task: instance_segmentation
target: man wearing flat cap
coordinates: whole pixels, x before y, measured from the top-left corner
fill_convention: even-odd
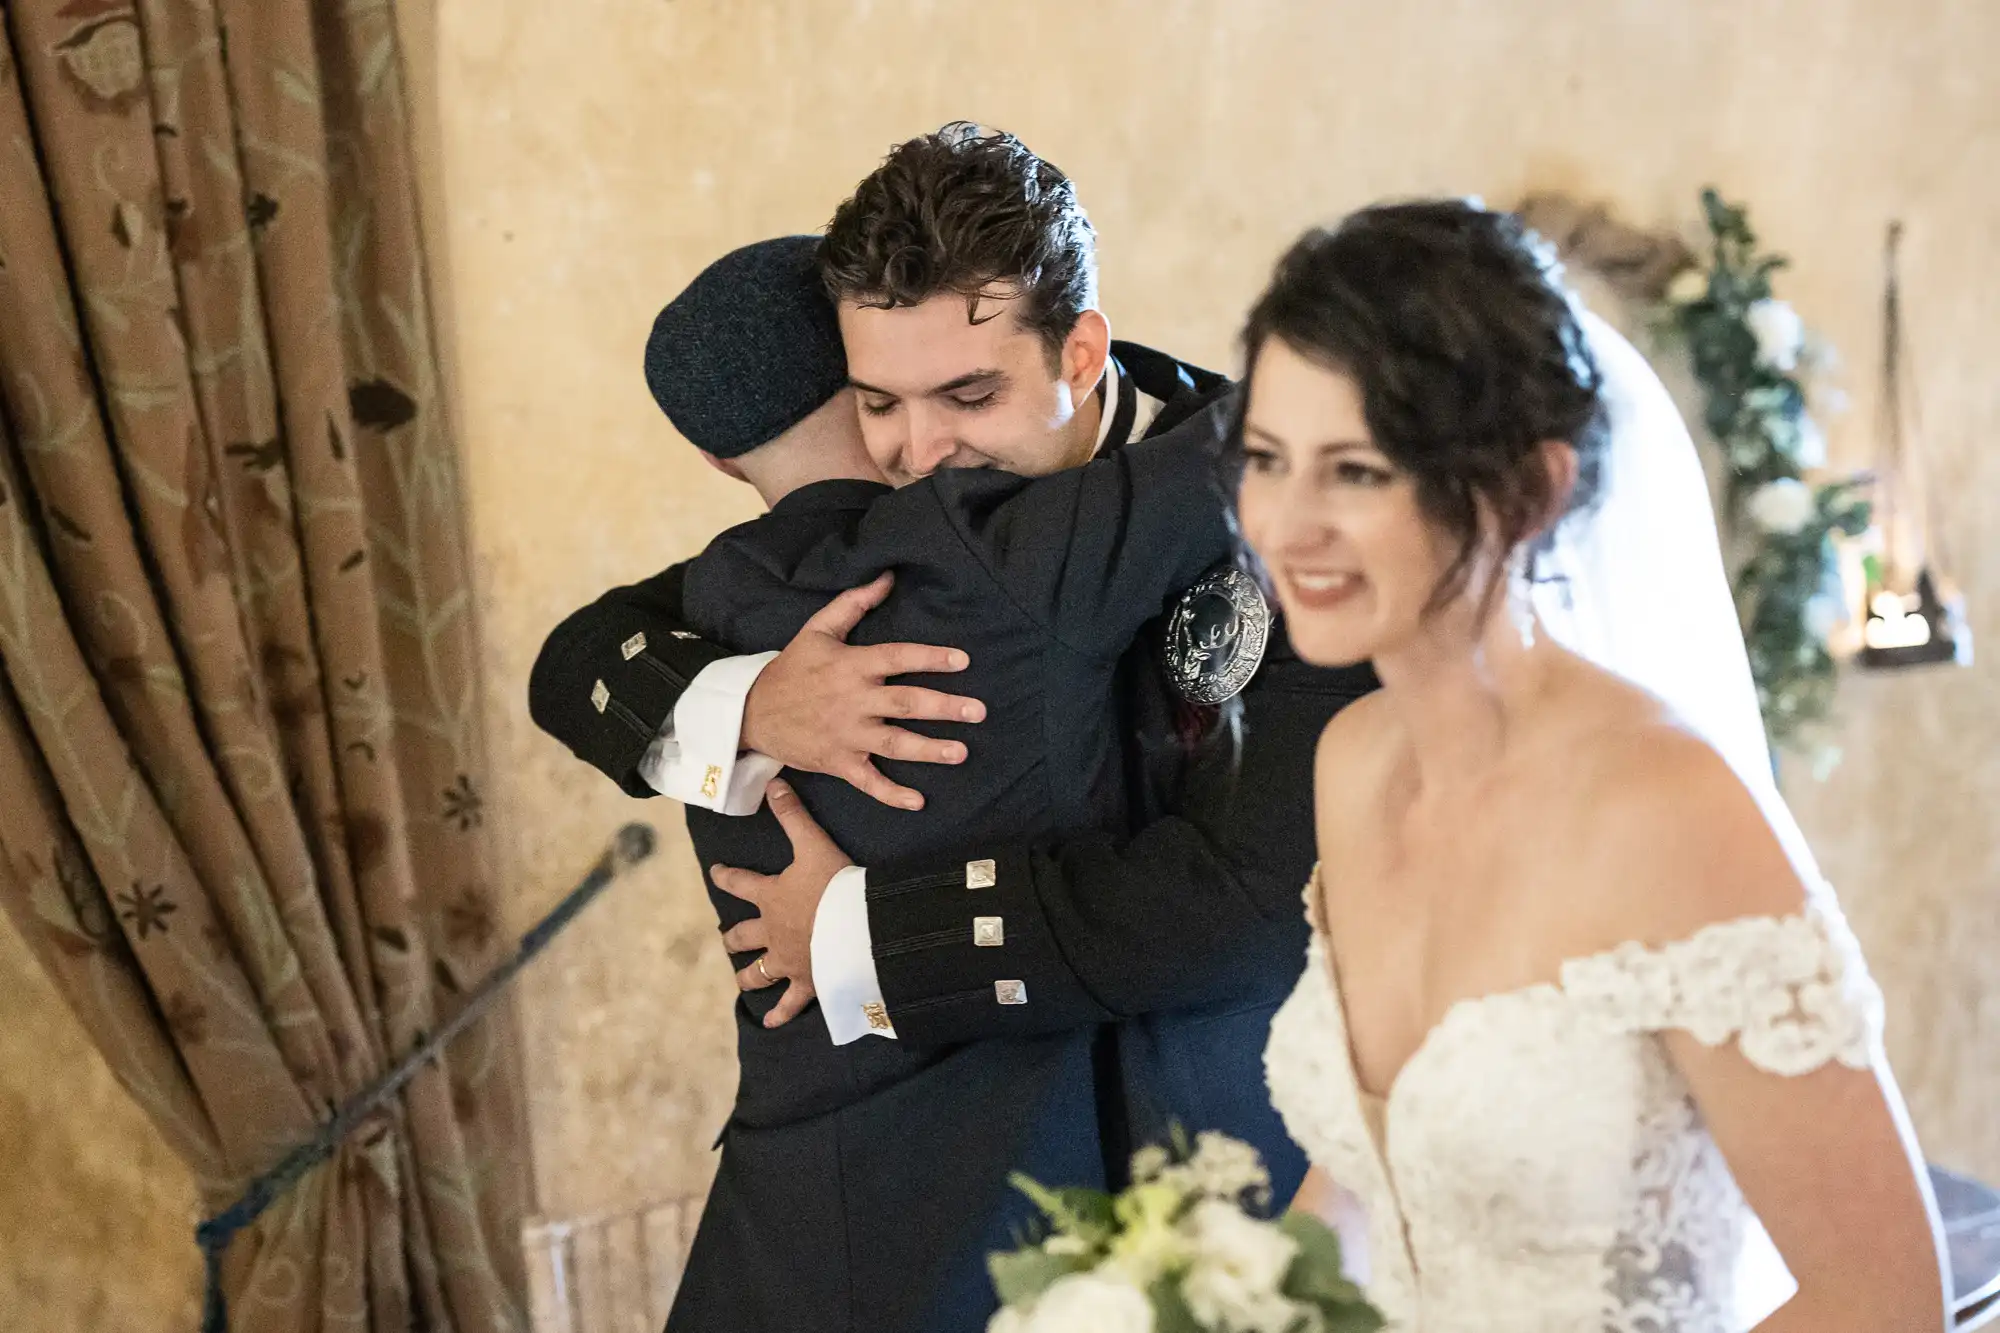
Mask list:
[[[1012,139],[952,128],[901,147],[838,214],[816,258],[835,295],[849,364],[786,360],[826,340],[832,307],[740,321],[783,336],[755,349],[713,335],[766,279],[687,293],[662,315],[649,356],[649,384],[682,433],[765,495],[772,512],[719,538],[699,559],[578,611],[549,638],[530,687],[536,720],[636,796],[661,791],[687,801],[694,836],[739,966],[742,1087],[675,1328],[974,1329],[992,1307],[978,1256],[1008,1243],[1007,1169],[1062,1183],[1122,1183],[1130,1149],[1165,1137],[1169,1124],[1225,1129],[1264,1151],[1282,1203],[1303,1169],[1263,1095],[1259,1062],[1271,1012],[1297,979],[1306,933],[1296,902],[1311,861],[1310,745],[1332,712],[1373,685],[1367,672],[1325,672],[1298,664],[1248,581],[1218,568],[1226,534],[1206,455],[1226,412],[1219,378],[1110,337],[1096,300],[1091,234],[1066,180]],[[927,209],[941,191],[1005,197],[1015,208]],[[1213,705],[1233,696],[1245,726],[1240,750],[1216,731]],[[761,805],[765,781],[782,762],[793,774]]]

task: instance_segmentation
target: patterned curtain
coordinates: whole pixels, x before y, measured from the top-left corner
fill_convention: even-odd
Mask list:
[[[0,901],[126,1087],[192,1169],[213,1212],[441,1020],[499,954],[491,860],[481,806],[484,766],[465,524],[435,357],[392,0],[0,0],[0,792]],[[501,1330],[525,1326],[519,1228],[529,1181],[515,1033],[504,1016],[483,1021],[231,1247],[226,1285],[237,1330]]]

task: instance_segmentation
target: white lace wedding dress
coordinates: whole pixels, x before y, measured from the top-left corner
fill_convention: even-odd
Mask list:
[[[1366,1290],[1396,1333],[1740,1333],[1733,1294],[1748,1209],[1658,1035],[1681,1028],[1710,1046],[1732,1041],[1759,1068],[1794,1077],[1833,1062],[1865,1068],[1880,1042],[1881,1001],[1836,906],[1827,898],[1798,916],[1723,921],[1662,949],[1633,944],[1564,964],[1558,981],[1460,1002],[1429,1033],[1380,1103],[1357,1085],[1339,988],[1324,941],[1315,934],[1303,978],[1274,1020],[1264,1062],[1274,1103],[1311,1159],[1359,1200],[1367,1215]]]

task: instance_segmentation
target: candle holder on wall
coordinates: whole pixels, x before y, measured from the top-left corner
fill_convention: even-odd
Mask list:
[[[1943,544],[1931,530],[1930,487],[1921,451],[1920,418],[1904,355],[1899,266],[1903,223],[1893,220],[1888,227],[1885,262],[1880,458],[1876,484],[1876,527],[1863,537],[1868,552],[1861,561],[1865,590],[1856,665],[1867,670],[1883,671],[1940,665],[1970,665],[1973,659],[1972,636],[1964,614],[1963,597],[1932,556]]]

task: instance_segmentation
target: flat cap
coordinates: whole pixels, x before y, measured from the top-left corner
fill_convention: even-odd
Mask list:
[[[740,248],[712,263],[657,316],[645,352],[645,375],[653,397],[680,433],[697,447],[721,458],[735,457],[766,444],[817,410],[847,383],[847,370],[834,307],[814,268],[819,237],[802,235],[771,239]]]

